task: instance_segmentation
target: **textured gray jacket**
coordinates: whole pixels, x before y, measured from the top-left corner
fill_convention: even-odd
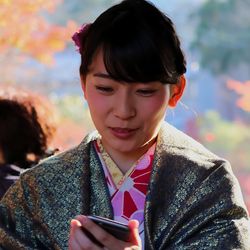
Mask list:
[[[234,177],[229,163],[213,154],[189,137],[168,124],[164,123],[158,137],[152,172],[145,205],[145,248],[158,250],[165,249],[214,249],[250,249],[250,233],[248,216],[237,179]],[[68,249],[69,224],[70,220],[79,214],[93,214],[113,218],[113,213],[108,191],[101,165],[91,142],[97,137],[98,133],[93,133],[85,138],[79,146],[61,154],[51,157],[32,169],[23,173],[15,185],[11,187],[0,203],[0,249]]]

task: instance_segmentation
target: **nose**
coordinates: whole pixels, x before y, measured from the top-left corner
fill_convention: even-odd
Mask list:
[[[114,105],[114,116],[122,120],[127,120],[132,118],[135,117],[136,113],[136,109],[133,98],[132,98],[130,93],[128,92],[124,93],[121,93],[118,97]]]

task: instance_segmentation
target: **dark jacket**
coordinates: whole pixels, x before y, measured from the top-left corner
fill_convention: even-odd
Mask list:
[[[1,199],[11,185],[18,179],[21,172],[21,169],[18,167],[14,165],[0,164],[0,199]]]
[[[248,214],[242,198],[241,190],[228,162],[213,154],[189,137],[168,124],[164,124],[158,136],[154,162],[145,205],[145,249],[190,249],[194,250],[217,249],[249,249],[250,243],[250,234]],[[5,249],[68,249],[68,242],[70,220],[79,214],[90,214],[113,218],[113,213],[108,190],[101,165],[91,142],[99,135],[95,133],[86,137],[80,145],[66,152],[50,158],[30,170],[26,171],[0,202],[0,245]]]

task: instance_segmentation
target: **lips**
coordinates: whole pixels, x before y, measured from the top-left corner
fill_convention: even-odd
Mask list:
[[[120,133],[125,133],[130,132],[135,130],[136,129],[122,128],[110,128],[113,130]]]
[[[110,129],[112,133],[114,136],[122,139],[126,139],[134,135],[134,133],[138,130],[136,129],[125,128],[115,127],[111,127]]]

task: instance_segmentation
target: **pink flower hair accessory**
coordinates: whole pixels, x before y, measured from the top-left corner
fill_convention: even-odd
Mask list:
[[[86,37],[87,32],[91,24],[92,23],[86,23],[88,24],[83,24],[79,30],[73,34],[72,39],[73,40],[78,52],[81,53],[82,53],[82,48],[81,48]]]

